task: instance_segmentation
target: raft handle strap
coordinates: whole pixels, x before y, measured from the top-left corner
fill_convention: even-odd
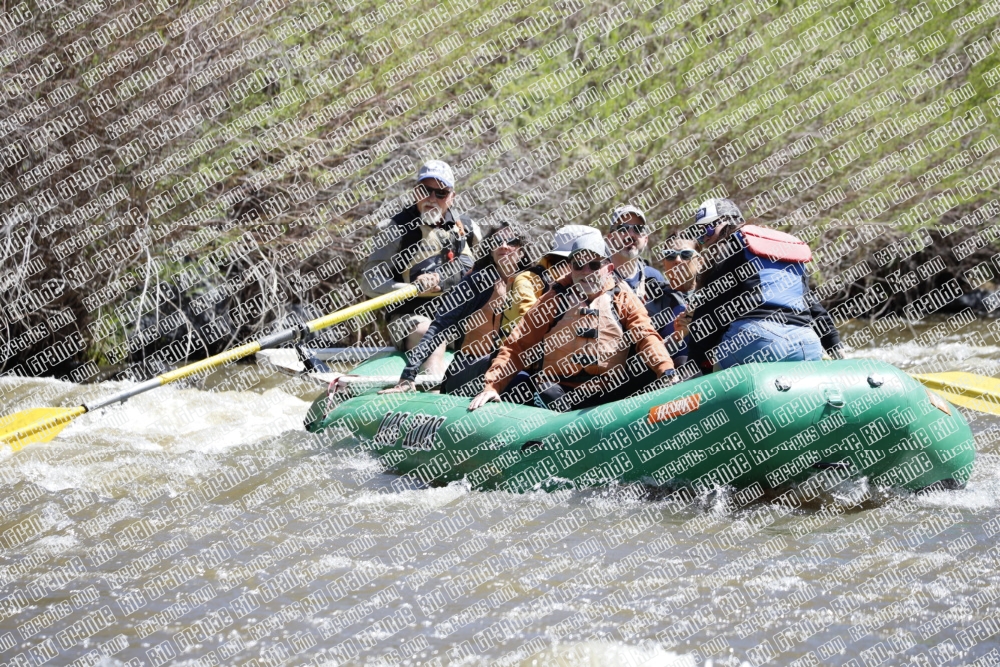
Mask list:
[[[845,407],[846,403],[840,390],[836,388],[826,388],[824,391],[824,395],[827,405],[837,409],[841,409]]]

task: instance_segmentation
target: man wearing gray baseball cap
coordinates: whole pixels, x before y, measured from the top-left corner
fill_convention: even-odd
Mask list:
[[[570,275],[552,286],[524,316],[520,324],[506,341],[486,373],[484,390],[472,400],[468,409],[475,410],[491,401],[496,401],[512,381],[522,381],[536,350],[541,350],[540,370],[532,378],[538,406],[561,411],[591,406],[624,397],[626,390],[633,390],[626,362],[633,348],[653,372],[653,378],[674,377],[673,365],[643,306],[632,291],[617,287],[609,252],[604,241],[598,234],[583,234],[574,240],[569,253]]]
[[[611,260],[615,267],[616,274],[634,291],[641,301],[648,304],[660,294],[659,287],[665,283],[665,278],[659,271],[645,262],[641,255],[648,246],[650,231],[645,214],[637,207],[630,205],[615,207],[612,213],[607,241],[612,254]]]
[[[415,284],[421,291],[419,297],[403,302],[390,310],[389,329],[398,349],[405,351],[417,346],[433,318],[431,299],[453,288],[473,266],[474,258],[470,245],[474,245],[478,236],[478,227],[470,218],[455,211],[453,207],[456,198],[454,173],[448,164],[439,160],[429,160],[418,171],[413,204],[380,225],[373,241],[374,249],[366,260],[363,272],[362,289],[367,296],[374,297],[396,290],[408,284]],[[441,375],[445,369],[445,345],[441,344],[424,365],[428,374]]]
[[[650,317],[655,318],[661,310],[659,298],[668,288],[667,281],[661,272],[646,262],[641,255],[648,248],[650,228],[645,215],[638,207],[631,205],[623,205],[615,208],[612,213],[607,242],[613,254],[611,259],[617,276],[635,292],[640,301],[644,303]]]

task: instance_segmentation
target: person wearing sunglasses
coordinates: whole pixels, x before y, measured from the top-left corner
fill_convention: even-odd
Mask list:
[[[390,334],[397,348],[404,352],[419,344],[430,325],[434,311],[431,300],[455,287],[474,264],[473,248],[479,237],[478,226],[467,216],[457,213],[453,208],[456,198],[454,173],[448,164],[439,160],[430,160],[420,168],[413,194],[413,203],[379,226],[369,245],[373,248],[365,263],[361,282],[363,291],[370,299],[410,284],[416,285],[422,293],[416,298],[408,300],[387,309]],[[425,361],[428,374],[441,375],[445,369],[445,347],[441,346]]]
[[[658,315],[652,318],[671,355],[675,368],[683,366],[688,360],[687,331],[691,316],[689,301],[702,265],[702,259],[693,240],[681,238],[672,238],[660,253],[663,272],[667,283],[662,295],[657,300]]]
[[[422,339],[407,355],[407,364],[397,385],[379,393],[396,393],[416,390],[415,381],[420,368],[443,341],[460,337],[461,343],[445,373],[442,388],[445,393],[473,397],[483,389],[483,377],[500,345],[520,319],[537,300],[538,296],[533,282],[524,271],[527,258],[521,237],[510,223],[504,222],[488,234],[480,245],[488,250],[476,263],[472,271],[464,277],[433,319]]]
[[[689,350],[691,359],[707,374],[716,366],[725,369],[739,364],[790,361],[819,361],[826,349],[834,358],[839,358],[839,335],[829,314],[810,292],[805,264],[811,260],[811,251],[808,245],[793,235],[760,226],[746,224],[738,207],[729,199],[711,199],[704,202],[696,213],[698,248],[712,267],[700,275],[692,303],[695,308],[689,327]],[[702,289],[711,284],[723,289]]]
[[[542,294],[547,291],[553,284],[568,277],[570,273],[568,259],[573,243],[582,236],[589,235],[600,239],[601,233],[597,228],[581,225],[567,225],[557,229],[552,237],[551,249],[539,258],[538,263],[530,267],[528,271],[537,293]]]
[[[649,231],[645,214],[634,205],[617,206],[613,212],[607,242],[612,254],[611,260],[615,267],[615,274],[629,286],[646,306],[648,314],[652,317],[658,312],[653,304],[665,285],[664,276],[655,268],[647,264],[640,255],[648,248]]]
[[[674,371],[671,361],[642,304],[631,289],[618,286],[613,275],[613,266],[605,241],[598,235],[585,234],[574,240],[569,256],[570,276],[553,285],[524,316],[521,322],[502,347],[486,373],[484,389],[470,403],[469,410],[475,410],[492,401],[500,400],[501,394],[512,382],[523,377],[529,367],[533,370],[531,385],[535,405],[559,411],[582,408],[617,400],[635,391],[626,362],[631,353],[637,353],[657,378],[664,378],[664,384],[674,381]]]

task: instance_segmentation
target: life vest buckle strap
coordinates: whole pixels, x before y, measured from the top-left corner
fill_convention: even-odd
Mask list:
[[[542,362],[544,368],[550,368],[561,378],[559,382],[573,382],[576,377],[582,375],[584,380],[600,376],[605,372],[625,362],[629,351],[620,345],[625,336],[612,294],[607,292],[590,299],[589,303],[577,304],[563,312],[565,317],[556,319],[545,338],[546,347]]]

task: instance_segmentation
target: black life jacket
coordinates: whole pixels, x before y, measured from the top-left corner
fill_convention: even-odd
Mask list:
[[[390,221],[402,229],[399,263],[393,262],[396,280],[400,282],[411,282],[420,275],[437,271],[445,264],[455,259],[464,252],[470,252],[470,242],[474,242],[474,224],[470,217],[460,214],[456,218],[451,210],[447,211],[441,223],[436,227],[432,228],[422,224],[417,206],[413,205],[396,214]],[[413,252],[423,243],[425,249],[421,252]]]

